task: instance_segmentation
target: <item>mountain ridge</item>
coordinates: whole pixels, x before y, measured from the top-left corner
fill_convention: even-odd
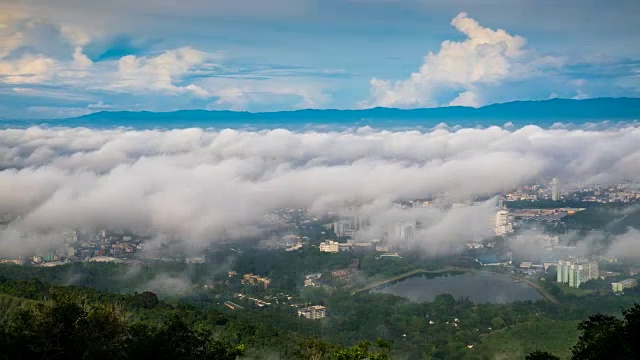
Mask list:
[[[608,121],[629,121],[640,120],[640,98],[597,98],[580,100],[570,99],[525,100],[493,104],[477,108],[458,106],[430,108],[404,109],[379,107],[367,109],[306,109],[270,112],[254,112],[242,111],[189,109],[165,112],[137,111],[102,111],[77,117],[48,120],[0,120],[1,127],[42,125],[47,126],[82,127],[181,128],[191,127],[214,128],[300,128],[316,126],[354,127],[367,126],[386,128],[432,127],[442,123],[467,127],[512,124],[517,127],[529,125],[550,126],[558,122],[580,124]]]
[[[67,119],[89,118],[101,115],[114,114],[143,114],[148,115],[194,113],[219,114],[232,114],[237,115],[260,116],[283,114],[281,115],[308,113],[328,113],[332,112],[339,113],[357,113],[380,112],[384,111],[389,112],[409,113],[416,112],[433,112],[458,111],[481,112],[491,109],[518,106],[536,106],[550,104],[561,104],[565,105],[572,104],[596,104],[604,102],[631,103],[639,108],[634,109],[640,111],[640,98],[622,97],[598,97],[600,98],[580,99],[572,99],[558,98],[542,100],[519,100],[501,103],[495,103],[486,105],[481,107],[455,106],[447,106],[428,108],[416,108],[408,109],[388,107],[377,107],[362,109],[303,109],[259,112],[224,110],[189,109],[185,109],[170,111],[160,111],[156,112],[147,110],[137,111],[122,110],[120,111],[101,111],[76,117],[66,118]]]

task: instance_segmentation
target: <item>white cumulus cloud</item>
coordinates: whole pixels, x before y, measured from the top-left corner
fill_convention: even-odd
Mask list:
[[[327,103],[328,97],[322,90],[323,85],[298,77],[278,78],[278,74],[266,69],[250,75],[264,77],[259,80],[248,78],[224,76],[227,70],[231,76],[237,69],[219,64],[223,57],[221,52],[205,51],[186,45],[181,47],[150,51],[145,54],[132,54],[113,59],[92,60],[85,51],[101,41],[105,34],[65,22],[56,21],[24,11],[9,9],[0,13],[0,84],[65,87],[69,90],[82,93],[89,91],[105,93],[125,93],[137,96],[175,96],[210,104],[210,108],[244,110],[255,105],[273,109],[277,107],[312,108],[321,107]],[[38,107],[43,112],[58,113],[55,109],[48,107]],[[79,93],[77,99],[82,97]]]
[[[194,95],[206,97],[210,94],[204,89],[194,84],[176,85],[177,81],[181,79],[191,71],[209,62],[215,58],[214,54],[203,52],[189,47],[177,48],[152,57],[140,57],[129,55],[122,57],[118,62],[118,71],[115,79],[110,86],[117,89],[140,90],[156,90],[180,93],[188,92]]]
[[[530,77],[539,69],[548,66],[555,66],[560,63],[560,59],[549,57],[541,57],[525,47],[526,41],[522,36],[512,35],[501,29],[494,30],[484,27],[465,13],[459,13],[450,23],[467,38],[462,41],[443,41],[437,53],[431,52],[424,57],[424,62],[418,71],[411,74],[408,79],[397,81],[382,80],[375,78],[371,79],[370,99],[361,104],[366,107],[374,106],[397,107],[429,107],[443,105],[455,105],[478,106],[486,103],[482,98],[482,86],[495,86],[507,80]]]
[[[44,56],[30,55],[26,55],[13,61],[0,61],[0,84],[4,83],[13,84],[35,84],[47,82],[55,77],[55,71],[58,67],[59,63],[54,59]]]

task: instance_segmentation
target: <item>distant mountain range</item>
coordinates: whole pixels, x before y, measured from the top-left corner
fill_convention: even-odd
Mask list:
[[[248,112],[192,110],[183,110],[171,112],[156,112],[104,111],[73,118],[42,121],[14,121],[0,120],[2,127],[43,124],[54,126],[114,127],[121,126],[136,128],[180,128],[191,127],[274,128],[278,127],[295,128],[331,125],[346,127],[356,126],[393,127],[432,127],[440,123],[445,123],[449,125],[476,126],[503,125],[509,121],[518,127],[530,124],[549,126],[557,122],[581,124],[591,122],[640,120],[640,98],[597,98],[584,100],[556,99],[537,101],[520,101],[490,105],[478,108],[464,107],[446,107],[413,109],[377,108],[358,110],[304,110],[254,113]]]

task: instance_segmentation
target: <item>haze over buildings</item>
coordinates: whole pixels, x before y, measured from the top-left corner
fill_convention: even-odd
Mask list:
[[[523,106],[548,121],[555,111],[534,111],[538,105],[576,109],[574,102],[519,103],[481,109],[447,109],[465,114],[466,125],[439,123],[439,109],[431,113],[428,125],[420,124],[421,112],[414,113],[414,123],[378,128],[364,116],[355,115],[358,120],[337,129],[322,122],[287,128],[298,114],[324,115],[314,112],[292,113],[281,123],[275,114],[217,113],[235,117],[235,130],[218,124],[182,129],[183,113],[135,115],[163,121],[125,124],[77,119],[41,126],[0,119],[0,251],[12,256],[47,248],[40,256],[69,254],[70,246],[54,255],[49,247],[58,247],[60,234],[70,229],[88,232],[103,228],[125,230],[151,237],[149,244],[176,241],[195,251],[213,243],[246,238],[286,224],[276,212],[282,209],[308,209],[315,217],[342,210],[332,228],[338,237],[351,237],[355,246],[373,246],[372,240],[380,238],[435,254],[447,254],[474,238],[511,233],[512,215],[500,213],[481,201],[528,184],[546,184],[553,178],[552,190],[531,195],[562,199],[560,183],[609,184],[631,182],[640,176],[638,124],[634,122],[637,101],[617,99],[627,107],[606,107],[607,99],[589,102],[600,120],[610,118],[622,121],[594,123],[580,115],[578,123],[514,124],[508,120],[485,128],[471,116],[506,119]],[[479,5],[466,2],[373,2],[323,3],[322,9],[307,1],[249,2],[187,2],[179,6],[154,1],[154,12],[140,22],[150,3],[71,1],[55,4],[30,1],[0,3],[0,110],[3,118],[64,118],[105,110],[279,110],[323,108],[478,106],[511,100],[637,96],[637,75],[623,64],[638,53],[637,46],[612,46],[576,15],[576,11],[600,12],[573,3],[558,14],[529,1],[526,16],[509,1]],[[625,33],[624,43],[635,44],[640,36],[632,11],[606,6],[606,12]],[[596,59],[578,43],[600,45],[611,58]],[[539,36],[540,20],[557,23],[553,36]],[[132,245],[113,241],[100,250],[126,253]],[[394,203],[414,199],[408,211],[397,211]],[[396,110],[374,109],[379,120]],[[166,21],[167,16],[179,19],[180,27]],[[292,26],[295,31],[281,32],[281,24]],[[288,245],[291,252],[301,248],[298,242]],[[113,112],[108,116],[127,118],[127,114]],[[344,113],[336,111],[326,113],[338,118]],[[356,212],[344,204],[358,203]],[[496,17],[493,10],[510,15]]]
[[[0,130],[0,147],[6,149],[0,156],[0,211],[6,224],[0,232],[0,247],[4,253],[18,256],[27,248],[30,253],[41,243],[57,243],[61,233],[73,229],[127,229],[137,233],[170,238],[199,247],[225,239],[235,239],[257,234],[275,222],[268,215],[282,208],[304,208],[319,217],[356,200],[359,205],[357,217],[345,213],[336,230],[343,235],[352,235],[366,225],[370,239],[381,238],[386,231],[392,238],[432,252],[451,252],[448,244],[490,234],[493,227],[509,232],[503,216],[496,219],[495,203],[441,207],[437,197],[432,203],[419,200],[405,210],[392,205],[399,199],[422,199],[440,194],[449,203],[464,203],[480,195],[495,194],[527,184],[545,181],[552,176],[585,184],[620,183],[640,177],[639,149],[640,131],[632,124],[608,129],[545,129],[533,126],[515,130],[493,127],[485,129],[438,129],[422,133],[414,131],[388,131],[366,128],[335,132],[273,130],[257,131],[187,129],[138,131],[122,129],[38,128]],[[635,196],[631,188],[614,191],[623,200]]]

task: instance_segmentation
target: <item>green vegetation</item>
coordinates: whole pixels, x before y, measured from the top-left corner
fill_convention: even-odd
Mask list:
[[[614,234],[620,234],[626,232],[629,227],[640,228],[640,207],[636,206],[627,206],[615,204],[599,204],[588,207],[584,210],[564,219],[567,225],[567,230],[576,230],[585,233],[592,230],[600,230]]]
[[[610,358],[630,360],[640,351],[637,339],[640,334],[640,304],[624,310],[622,319],[609,315],[595,314],[577,324],[571,320],[549,320],[538,315],[546,310],[538,306],[538,313],[530,313],[532,303],[516,303],[504,306],[478,305],[446,295],[439,296],[431,304],[407,304],[391,296],[353,296],[355,303],[347,301],[348,294],[339,294],[344,299],[333,298],[328,305],[336,309],[335,318],[316,322],[292,317],[282,312],[222,312],[194,307],[181,303],[170,303],[160,300],[152,293],[120,295],[72,287],[48,287],[40,294],[31,293],[36,283],[2,279],[2,290],[25,296],[42,296],[42,300],[26,300],[18,296],[2,295],[0,312],[0,359],[29,358],[52,359],[120,359],[143,358],[170,359],[237,359],[245,356],[252,359],[266,359],[273,355],[286,359],[365,360],[385,360],[393,358],[466,359],[548,359],[567,358],[585,360]],[[344,338],[373,335],[380,330],[394,340],[350,341],[351,345],[341,344]],[[313,328],[316,324],[325,331],[323,340],[302,330],[301,325]],[[386,321],[387,328],[367,332],[361,324],[371,325],[379,320]],[[487,323],[496,329],[473,328]]]
[[[201,327],[197,328],[190,327],[178,318],[174,318],[157,327],[152,325],[128,321],[123,307],[116,303],[100,302],[91,302],[88,298],[61,290],[49,291],[45,300],[27,309],[3,308],[7,319],[0,328],[0,358],[11,359],[30,358],[51,359],[61,358],[68,359],[119,359],[142,358],[169,359],[210,359],[233,360],[244,353],[244,346],[228,344],[215,339],[209,329]]]
[[[594,293],[594,290],[579,288],[575,288],[567,286],[559,286],[555,284],[554,285],[555,287],[559,289],[565,295],[572,295],[578,297],[579,297]],[[610,291],[610,287],[609,285],[609,289]]]
[[[128,357],[137,348],[160,347],[157,342],[170,343],[169,333],[183,334],[181,339],[198,349],[199,358],[206,358],[215,350],[241,351],[247,359],[375,359],[493,359],[496,355],[515,353],[521,360],[530,351],[538,349],[566,358],[578,335],[575,325],[595,313],[614,315],[640,301],[640,292],[630,291],[622,296],[614,296],[608,291],[600,291],[601,284],[593,282],[594,289],[575,291],[548,281],[537,282],[559,302],[528,301],[505,304],[478,304],[446,294],[438,295],[433,302],[416,303],[388,294],[352,293],[355,289],[417,269],[425,269],[429,275],[457,267],[471,269],[477,266],[471,258],[441,259],[425,259],[416,255],[399,258],[376,259],[375,253],[364,251],[324,254],[311,247],[296,252],[245,248],[232,253],[212,253],[217,264],[226,264],[233,255],[233,267],[219,267],[209,264],[158,263],[133,265],[100,263],[78,263],[49,268],[7,265],[0,265],[0,330],[7,334],[22,334],[27,337],[38,332],[19,321],[21,315],[32,323],[48,325],[39,318],[47,307],[58,303],[57,296],[79,299],[86,318],[116,319],[123,332],[113,337]],[[315,321],[297,317],[297,308],[310,304],[327,306],[327,318]],[[353,259],[359,259],[360,271],[349,281],[332,279],[331,270],[349,267]],[[244,272],[269,277],[272,281],[269,287],[244,284],[240,281]],[[304,274],[320,272],[327,286],[303,287]],[[41,348],[34,345],[31,353],[11,353],[5,357],[41,355]],[[269,306],[259,307],[245,296],[252,296],[270,302]],[[243,310],[232,310],[223,305],[227,300],[242,305]],[[44,333],[43,339],[32,340],[35,345],[48,341]],[[227,270],[235,270],[239,274],[229,277]],[[376,343],[381,337],[389,343]],[[86,326],[107,326],[100,323]],[[86,343],[94,340],[82,338]]]
[[[623,296],[616,296],[612,294],[610,290],[603,292],[594,291],[586,289],[573,289],[566,286],[560,285],[554,282],[547,281],[542,283],[545,289],[560,301],[559,309],[564,309],[562,314],[552,312],[553,318],[562,319],[583,320],[593,313],[600,313],[612,315],[619,314],[621,308],[626,308],[631,307],[636,303],[640,303],[640,289],[631,289]]]
[[[12,280],[4,278],[0,290],[15,297],[31,298],[41,302],[50,300],[53,293],[83,298],[85,304],[95,304],[98,314],[113,304],[118,304],[121,313],[126,315],[126,330],[138,326],[141,334],[148,333],[151,338],[142,338],[137,344],[155,341],[152,334],[161,333],[171,326],[182,327],[187,334],[194,333],[194,342],[206,347],[212,339],[233,346],[246,345],[246,355],[260,359],[266,354],[276,354],[282,358],[295,358],[300,352],[300,346],[306,339],[315,338],[348,348],[366,341],[374,341],[378,338],[388,339],[393,345],[390,351],[392,357],[407,356],[411,358],[454,358],[481,359],[483,354],[467,349],[467,344],[479,344],[481,334],[488,333],[491,326],[505,327],[532,320],[528,313],[541,308],[542,303],[516,303],[508,307],[489,304],[475,304],[464,299],[456,300],[450,295],[439,295],[433,303],[416,304],[392,295],[370,294],[352,295],[347,291],[327,292],[320,290],[309,295],[316,298],[312,302],[328,306],[330,317],[319,321],[312,321],[296,317],[295,310],[288,306],[257,309],[247,305],[243,311],[231,311],[218,304],[225,298],[214,298],[190,306],[191,297],[180,300],[161,300],[151,293],[130,294],[126,295],[75,287],[43,286],[40,281]],[[14,317],[4,309],[4,318]],[[183,324],[172,323],[172,319],[179,319]],[[14,329],[5,331],[11,333],[21,333]]]
[[[560,358],[548,352],[544,352],[539,350],[537,350],[530,353],[526,356],[525,360],[560,360]]]
[[[37,281],[14,281],[3,278],[1,282],[1,290],[23,295],[41,297],[40,301],[26,299],[2,294],[0,312],[0,359],[30,358],[51,359],[122,359],[143,358],[166,359],[235,359],[245,354],[252,358],[259,358],[272,350],[278,341],[282,348],[289,348],[290,352],[282,354],[287,358],[351,360],[356,359],[389,359],[390,344],[381,341],[371,342],[364,341],[350,347],[318,340],[303,341],[292,332],[284,334],[282,330],[269,325],[275,320],[282,320],[281,325],[288,323],[286,319],[271,316],[227,316],[213,309],[203,310],[181,303],[169,303],[159,300],[155,294],[148,292],[132,295],[120,295],[73,287],[48,287],[38,294],[34,294],[29,291]],[[245,340],[254,347],[249,352],[240,340]],[[288,316],[290,321],[305,321]]]
[[[483,336],[479,350],[484,353],[494,353],[498,357],[505,360],[514,359],[522,359],[529,353],[538,349],[543,349],[558,356],[562,359],[566,359],[570,357],[571,353],[570,348],[578,340],[579,332],[577,328],[578,321],[560,321],[543,319],[539,321],[533,321],[526,323],[516,325],[509,328],[498,330]]]
[[[572,349],[572,360],[591,360],[608,358],[615,359],[636,359],[638,354],[640,354],[640,321],[640,305],[636,304],[633,307],[622,311],[623,315],[622,320],[613,316],[598,314],[590,316],[587,320],[581,322],[578,327],[582,332],[577,343]]]
[[[12,309],[9,311],[16,311],[27,310],[33,308],[37,302],[32,300],[27,299],[8,295],[4,294],[0,294],[0,309]],[[6,322],[10,320],[10,312],[6,311],[0,311],[0,322]]]
[[[303,342],[298,356],[303,359],[316,360],[326,359],[333,360],[386,360],[390,359],[389,350],[392,345],[380,339],[376,340],[374,344],[368,341],[362,342],[351,347],[344,347],[339,345],[333,344],[316,339],[311,339]]]

